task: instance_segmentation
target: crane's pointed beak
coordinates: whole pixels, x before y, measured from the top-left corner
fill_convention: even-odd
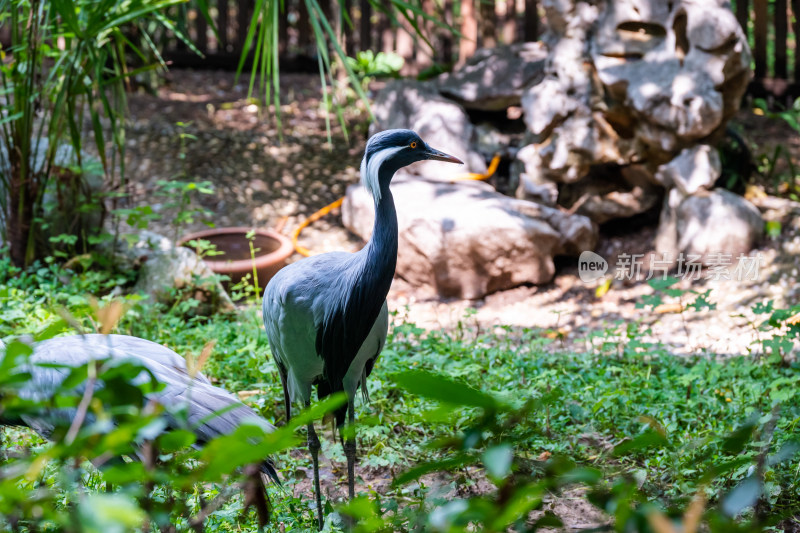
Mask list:
[[[455,157],[430,147],[431,146],[426,145],[425,154],[427,160],[435,160],[461,164],[464,162]]]

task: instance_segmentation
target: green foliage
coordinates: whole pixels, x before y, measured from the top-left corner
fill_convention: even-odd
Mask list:
[[[326,511],[357,517],[356,531],[534,531],[545,526],[558,527],[558,518],[547,512],[547,502],[580,496],[604,513],[612,531],[669,531],[655,524],[684,524],[693,511],[708,532],[765,531],[800,512],[797,441],[800,412],[800,368],[792,343],[798,339],[797,308],[778,309],[768,301],[753,308],[759,320],[754,355],[722,358],[707,355],[675,356],[659,344],[646,341],[648,332],[636,323],[611,322],[604,330],[587,332],[584,343],[565,347],[551,331],[505,327],[479,333],[468,317],[452,332],[426,331],[411,324],[396,323],[369,384],[372,403],[358,406],[359,465],[393,482],[378,492],[368,490],[348,504],[325,503]],[[255,514],[242,515],[238,488],[226,489],[224,475],[262,452],[299,445],[293,429],[272,442],[257,435],[254,451],[242,444],[243,433],[197,452],[187,448],[193,436],[182,429],[155,438],[154,443],[166,462],[151,469],[138,461],[100,468],[68,459],[75,448],[47,444],[26,432],[5,429],[3,441],[17,443],[0,460],[0,484],[8,483],[20,509],[32,509],[41,493],[43,505],[53,505],[59,520],[90,512],[93,520],[104,520],[104,507],[117,504],[126,511],[120,521],[164,519],[184,530],[203,502],[221,495],[230,501],[206,519],[207,530],[255,530]],[[142,304],[135,295],[122,296],[128,308],[114,330],[162,342],[181,353],[198,353],[210,338],[218,344],[203,370],[230,391],[248,391],[248,402],[272,421],[282,419],[282,390],[255,305],[234,314],[191,319],[177,309]],[[79,328],[92,332],[97,325],[89,293],[108,303],[114,282],[124,286],[127,278],[96,265],[81,271],[66,271],[50,261],[22,271],[0,259],[0,338],[24,334],[46,337],[68,329],[57,309],[66,308]],[[300,444],[301,452],[275,452],[288,489],[269,488],[277,517],[267,531],[312,530],[314,512],[311,494],[294,487],[311,461]],[[707,295],[678,290],[672,280],[657,280],[651,307],[675,301],[711,305]],[[99,436],[87,430],[83,457],[97,457],[105,449],[123,450],[132,441],[115,432]],[[35,457],[52,457],[33,482],[24,477],[4,478],[22,456],[22,445]],[[127,436],[149,431],[145,417],[119,414],[120,403],[107,396],[101,405],[120,419]],[[323,438],[323,463],[344,461],[339,443]],[[112,389],[127,390],[124,407],[134,414],[141,394],[121,385]],[[150,479],[153,488],[149,493],[135,484]],[[0,366],[0,383],[13,382]],[[307,415],[317,419],[331,405]],[[104,493],[105,481],[115,485],[111,494]],[[687,320],[699,310],[686,306]],[[307,421],[296,417],[293,427]]]
[[[369,77],[379,78],[380,77],[397,77],[404,64],[404,59],[400,56],[392,52],[379,52],[376,54],[371,50],[359,51],[355,58],[351,57],[346,58],[348,64],[357,77],[362,80]]]
[[[203,195],[213,195],[214,185],[208,180],[200,181],[190,175],[186,161],[188,143],[196,140],[195,136],[186,131],[191,123],[177,122],[178,131],[177,136],[179,144],[177,156],[181,163],[181,169],[167,180],[157,180],[156,187],[150,194],[155,198],[162,200],[161,210],[157,213],[149,203],[129,208],[118,208],[111,212],[116,221],[123,221],[132,228],[139,230],[147,229],[151,223],[168,217],[172,231],[172,240],[176,244],[187,225],[200,222],[209,227],[215,227],[211,220],[213,213],[208,209],[196,204],[200,201]],[[215,255],[215,250],[209,247],[210,242],[196,243],[200,257]],[[136,234],[130,236],[136,239]]]
[[[777,111],[770,110],[765,99],[756,99],[754,103],[757,109],[758,109],[766,116],[770,118],[782,120],[792,128],[796,132],[800,135],[800,97],[794,101],[792,106],[788,109]]]
[[[525,527],[500,520],[511,489],[498,482],[509,446],[514,452],[511,470],[503,479],[525,499],[580,482],[588,485],[590,501],[612,515],[619,531],[646,531],[654,513],[680,518],[695,493],[712,500],[703,517],[714,531],[760,530],[800,510],[794,438],[800,407],[800,394],[796,387],[798,362],[754,360],[745,356],[718,362],[704,357],[676,357],[641,340],[636,330],[621,342],[601,343],[598,352],[568,354],[553,349],[536,331],[525,332],[520,337],[485,335],[464,341],[403,326],[397,330],[382,365],[421,366],[465,381],[464,385],[443,385],[438,374],[417,380],[417,370],[399,376],[398,383],[411,385],[415,397],[420,395],[437,400],[440,406],[430,410],[424,401],[401,395],[406,412],[387,423],[428,426],[435,457],[411,468],[395,482],[404,483],[437,471],[462,471],[483,464],[489,479],[498,486],[498,493],[447,504],[447,522],[433,523],[445,511],[434,511],[442,502],[432,498],[425,502],[430,530],[463,531],[467,522],[481,524],[480,530],[504,531],[507,526],[533,530],[530,519]],[[478,400],[472,390],[494,395],[495,401]],[[730,518],[749,508],[735,527]],[[407,342],[410,352],[392,353]],[[412,529],[407,523],[401,528],[393,521],[394,530]],[[529,509],[541,508],[541,502],[534,501]],[[753,477],[762,464],[763,475]]]
[[[316,46],[324,110],[334,110],[343,132],[347,135],[347,126],[344,119],[341,99],[335,93],[331,94],[328,90],[337,86],[334,74],[340,68],[346,85],[350,85],[373,119],[366,93],[351,62],[345,53],[341,39],[344,31],[352,31],[352,23],[344,10],[339,21],[343,31],[338,31],[334,26],[334,17],[327,14],[318,0],[304,0]],[[252,96],[256,80],[259,79],[259,91],[264,95],[263,102],[273,104],[280,132],[279,35],[279,16],[284,7],[280,0],[258,0],[255,4],[253,16],[246,34],[237,72],[241,73],[248,57],[252,54],[252,66],[248,97]],[[412,28],[413,36],[432,49],[432,45],[423,31],[424,25],[433,25],[457,35],[458,31],[430,12],[420,0],[391,0],[387,2],[369,0],[370,6],[377,12],[384,13],[394,25],[401,27],[400,18]],[[326,113],[326,125],[329,141],[331,137],[330,118]],[[397,61],[388,57],[383,62],[389,67]],[[355,66],[361,65],[361,61],[357,58]]]
[[[124,60],[127,53],[143,56],[124,34],[126,27],[151,20],[164,27],[172,25],[159,12],[184,0],[76,0],[0,0],[0,26],[9,27],[11,47],[0,51],[0,108],[3,118],[0,122],[0,229],[9,245],[11,257],[17,265],[29,264],[44,251],[36,245],[43,225],[53,214],[44,212],[44,192],[58,175],[68,175],[71,189],[85,188],[83,145],[86,137],[92,138],[108,182],[114,182],[115,160],[124,172],[124,117],[126,108],[125,81],[131,75]],[[58,154],[67,145],[75,158],[67,168]],[[66,213],[72,213],[76,204],[58,206]],[[91,127],[85,132],[84,112]]]
[[[18,394],[27,379],[26,366],[31,347],[7,336],[30,334],[38,341],[73,329],[93,331],[102,323],[102,309],[86,293],[98,291],[114,274],[89,271],[81,273],[65,271],[52,262],[23,271],[0,259],[0,338],[6,337],[7,352],[0,345],[0,416],[4,421],[78,405],[81,399],[80,388],[88,378],[104,385],[93,394],[83,426],[65,418],[55,427],[53,443],[45,443],[32,433],[11,428],[0,431],[0,530],[31,531],[45,527],[81,531],[128,531],[148,523],[156,529],[174,526],[181,530],[204,525],[222,531],[254,528],[256,513],[246,510],[257,489],[245,466],[299,445],[297,429],[341,405],[345,399],[337,395],[296,416],[290,424],[271,434],[257,426],[243,426],[232,434],[217,438],[199,449],[190,448],[196,441],[183,411],[147,403],[143,395],[159,387],[151,378],[132,385],[132,378],[147,370],[137,365],[121,364],[117,360],[101,361],[71,370],[62,387],[51,397],[35,401]],[[199,352],[200,339],[207,336],[226,341],[215,356],[241,376],[244,372],[235,361],[247,351],[248,360],[254,356],[253,347],[260,342],[257,323],[252,329],[221,317],[213,325],[183,318],[178,310],[140,304],[134,295],[124,299],[129,310],[114,327],[115,332],[136,333],[167,342],[180,352]],[[271,498],[278,503],[277,519],[304,529],[306,522],[296,500],[290,499],[279,487],[270,487]],[[181,422],[176,430],[164,433],[166,414]],[[207,369],[220,373],[218,363],[207,363]],[[171,335],[170,327],[189,335]],[[245,371],[263,377],[258,368]],[[108,308],[110,296],[101,298]],[[162,320],[142,320],[159,315]],[[292,516],[284,516],[288,509],[294,509]],[[118,455],[135,459],[117,460]]]
[[[241,425],[234,433],[213,439],[202,448],[193,449],[194,437],[184,411],[178,406],[164,406],[147,402],[144,394],[158,390],[159,385],[154,378],[134,381],[137,376],[150,374],[145,367],[113,359],[93,361],[83,366],[72,368],[61,386],[51,397],[39,398],[23,393],[29,367],[30,345],[13,340],[7,347],[0,368],[0,392],[3,419],[13,420],[47,413],[54,426],[51,444],[46,445],[28,435],[22,435],[3,456],[0,477],[0,527],[21,531],[38,530],[42,527],[86,531],[127,531],[150,523],[159,529],[172,524],[200,526],[205,520],[204,516],[244,491],[257,502],[257,485],[247,484],[243,477],[257,478],[257,473],[243,476],[239,469],[297,444],[294,424],[269,434],[256,425]],[[183,427],[165,433],[167,414]],[[100,385],[89,397],[80,391],[84,382],[89,390],[94,382]],[[77,408],[75,416],[58,416],[59,409]],[[246,513],[241,520],[250,520]]]
[[[800,170],[796,166],[787,148],[782,144],[777,144],[771,153],[762,153],[757,156],[757,165],[759,173],[771,183],[779,195],[784,195],[794,201],[800,200]],[[754,102],[757,113],[775,120],[781,120],[790,126],[795,132],[800,133],[800,97],[794,101],[791,108],[778,111],[770,110],[765,100],[758,99]],[[779,171],[781,160],[789,170],[783,172]]]

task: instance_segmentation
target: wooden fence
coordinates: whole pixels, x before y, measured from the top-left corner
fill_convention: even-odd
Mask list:
[[[433,45],[433,52],[409,34],[410,25],[406,20],[393,21],[384,12],[374,9],[369,0],[318,0],[342,36],[340,40],[349,56],[363,50],[392,51],[404,57],[406,64],[403,74],[414,74],[435,63],[446,65],[465,60],[479,47],[538,39],[543,15],[537,0],[422,0],[424,9],[434,17],[457,28],[464,37],[459,38],[429,22],[421,22],[421,26]],[[733,10],[748,36],[753,54],[754,76],[750,91],[753,96],[773,96],[785,101],[800,96],[800,0],[733,0]],[[236,68],[256,0],[207,0],[213,21],[219,32],[215,34],[191,2],[174,8],[174,18],[206,57],[199,57],[176,39],[164,37],[160,44],[166,58],[176,67],[213,68]],[[304,0],[283,0],[285,8],[279,20],[281,67],[286,71],[316,71],[313,34]],[[0,27],[0,42],[8,47],[8,24]],[[389,0],[379,0],[388,6]]]
[[[800,50],[798,46],[800,39],[800,0],[736,0],[734,8],[738,21],[747,34],[753,55],[754,79],[750,88],[750,93],[755,96],[773,96],[786,100],[800,96]]]
[[[458,29],[464,37],[460,38],[428,21],[419,20],[420,26],[433,45],[433,50],[410,35],[411,25],[404,19],[392,20],[383,11],[375,9],[369,0],[319,0],[320,6],[333,22],[346,53],[352,56],[361,50],[392,51],[405,58],[404,74],[415,74],[435,63],[446,65],[464,61],[479,47],[538,39],[543,13],[537,0],[422,0],[423,9],[434,17]],[[800,0],[734,0],[732,8],[747,34],[754,56],[754,79],[750,90],[754,96],[774,96],[784,99],[800,96]],[[175,67],[235,68],[245,40],[247,28],[252,16],[255,0],[208,0],[212,18],[219,31],[216,35],[191,4],[182,6],[175,15],[196,45],[207,57],[200,58],[175,39],[165,44],[165,54]],[[305,0],[284,0],[285,9],[279,20],[281,69],[317,71],[314,59],[314,39]]]
[[[416,21],[434,47],[430,47],[411,36],[412,25],[401,17],[393,20],[382,10],[375,9],[369,0],[318,0],[322,10],[328,15],[340,37],[340,42],[348,55],[354,56],[359,50],[394,51],[406,60],[405,74],[414,74],[434,63],[451,64],[467,58],[479,47],[505,43],[537,40],[539,36],[539,17],[538,0],[445,0],[441,3],[430,0],[422,0],[425,12],[459,30],[465,38],[460,39],[449,31],[419,17]],[[179,24],[206,57],[201,58],[192,53],[184,44],[174,39],[165,43],[164,55],[176,67],[194,67],[223,68],[237,64],[253,12],[254,0],[208,0],[212,18],[218,30],[218,38],[192,5],[175,8]],[[310,61],[315,52],[314,36],[304,0],[284,0],[285,9],[279,19],[281,69],[292,70],[317,69],[316,61]],[[383,0],[388,9],[389,0]]]

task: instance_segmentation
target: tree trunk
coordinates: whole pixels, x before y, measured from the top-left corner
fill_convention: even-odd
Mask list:
[[[453,53],[453,34],[448,31],[440,31],[441,53],[441,57],[438,59],[446,65],[451,65],[454,60]],[[444,0],[443,11],[444,20],[446,24],[453,26],[453,0]]]
[[[279,55],[286,55],[289,50],[289,15],[287,3],[279,3],[278,6],[279,13],[278,14],[278,43]]]
[[[341,23],[341,28],[345,53],[349,56],[355,57],[356,53],[356,30],[354,26],[354,17],[353,0],[342,0],[342,7],[343,11]]]
[[[10,172],[8,203],[8,216],[6,222],[6,235],[9,247],[9,253],[12,263],[19,267],[25,267],[32,258],[32,251],[29,247],[30,230],[33,219],[33,209],[35,197],[35,192],[22,176],[21,167],[18,155],[13,150],[9,158]]]
[[[525,0],[524,27],[524,40],[527,42],[538,40],[539,28],[539,22],[537,0]]]
[[[311,55],[312,41],[313,43],[312,30],[306,0],[300,0],[298,10],[297,33],[298,33],[297,42],[298,48],[303,52],[300,52],[307,55]]]
[[[369,0],[359,0],[360,13],[359,26],[359,50],[364,51],[370,49],[372,45],[371,32],[372,32],[371,19],[372,8]]]
[[[229,7],[228,0],[218,0],[217,4],[218,14],[218,27],[219,41],[217,50],[223,54],[228,52],[229,39],[228,35],[229,27]]]

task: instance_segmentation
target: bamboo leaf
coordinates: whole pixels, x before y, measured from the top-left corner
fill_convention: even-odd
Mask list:
[[[134,20],[157,12],[168,7],[186,2],[186,0],[166,0],[159,2],[149,3],[140,8],[127,11],[107,21],[100,27],[96,33],[97,35],[123,25]]]
[[[335,34],[328,21],[325,17],[321,17],[320,21],[330,37],[331,42],[357,94],[367,105],[367,109],[371,120],[375,120],[367,97],[348,61],[346,55],[337,41]],[[316,0],[308,0],[315,5],[320,12],[322,11]]]
[[[67,0],[52,0],[52,5],[63,21],[70,29],[75,34],[82,39],[82,35],[75,11],[76,8],[75,3]]]
[[[203,53],[198,49],[196,47],[189,37],[161,13],[156,12],[152,14],[164,27],[170,31],[193,52],[201,57],[205,57]],[[157,53],[159,60],[163,63],[160,53]]]

